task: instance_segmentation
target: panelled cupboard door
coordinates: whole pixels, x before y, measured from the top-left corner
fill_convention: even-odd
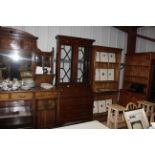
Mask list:
[[[100,56],[101,56],[100,60],[102,60],[99,62],[108,62],[108,53],[104,52],[100,52]]]
[[[116,58],[115,53],[109,53],[108,56],[108,62],[113,63],[117,62],[116,61]]]
[[[42,111],[37,111],[37,128],[51,128],[55,126],[55,111],[51,110],[53,111],[49,110],[40,110]]]
[[[60,100],[60,121],[61,125],[65,124],[71,122],[69,123],[88,121],[92,120],[93,108],[93,100],[91,96],[81,96],[83,95],[75,96],[72,95],[64,97]]]
[[[55,99],[46,99],[44,100],[38,100],[37,103],[37,107],[36,105],[37,110],[37,114],[35,115],[37,115],[36,120],[37,118],[37,128],[51,128],[56,126],[56,110],[57,100]]]

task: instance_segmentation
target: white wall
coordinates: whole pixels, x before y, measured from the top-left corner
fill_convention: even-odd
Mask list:
[[[56,41],[55,36],[59,34],[73,36],[79,37],[88,38],[96,40],[94,44],[97,45],[112,47],[121,48],[123,49],[122,54],[122,58],[121,62],[124,62],[124,54],[126,53],[127,45],[127,34],[113,27],[101,26],[17,26],[12,27],[14,28],[28,32],[38,37],[38,48],[39,48],[44,51],[50,51],[52,48],[53,46],[56,50]],[[122,87],[123,77],[123,70],[121,70],[120,82],[119,86],[120,88]]]
[[[137,37],[136,46],[136,53],[142,52],[146,52],[153,51],[155,52],[155,42],[153,42]],[[151,26],[148,26],[144,27],[138,28],[137,33],[138,34],[150,37],[150,38],[154,38],[155,40],[155,27]]]

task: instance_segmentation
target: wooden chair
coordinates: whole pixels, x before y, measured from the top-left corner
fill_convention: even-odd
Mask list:
[[[153,112],[150,117],[150,125],[151,123],[151,122],[155,122],[155,112]]]
[[[151,115],[154,111],[154,109],[155,103],[150,102],[145,100],[139,100],[141,101],[137,101],[138,105],[139,108],[143,108],[146,113],[146,114],[149,119]]]
[[[126,106],[126,110],[133,110],[138,108],[138,107],[135,103],[131,102],[129,102]]]
[[[124,115],[127,125],[127,127],[130,129],[145,129],[149,128],[149,122],[145,112],[143,108],[141,109],[137,109],[129,111],[124,111],[124,113],[123,111]]]

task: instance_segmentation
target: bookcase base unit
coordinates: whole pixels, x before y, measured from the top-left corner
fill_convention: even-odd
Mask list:
[[[111,104],[116,104],[117,102],[118,92],[116,91],[117,92],[108,91],[110,92],[94,93],[94,99],[93,114],[93,119],[96,120],[100,121],[101,122],[106,122],[107,120],[107,114],[108,110],[107,106]]]
[[[126,90],[122,90],[124,89],[120,90],[120,97],[119,102],[122,106],[126,106],[129,102],[133,102],[137,104],[137,101],[140,100],[145,100],[146,99],[146,95],[143,93],[139,93],[133,92]]]

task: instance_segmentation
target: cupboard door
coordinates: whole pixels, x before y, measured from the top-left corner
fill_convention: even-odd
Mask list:
[[[37,115],[36,120],[37,118],[37,128],[51,128],[55,126],[56,124],[56,100],[54,99],[47,99],[43,100],[38,100],[37,103]]]
[[[115,53],[109,53],[108,56],[108,61],[111,63],[115,63],[116,61]]]
[[[53,100],[40,100],[39,102],[38,100],[37,110],[44,110],[49,109],[47,110],[51,109],[54,109],[55,107],[55,102],[57,101]]]
[[[88,97],[77,98],[75,97],[71,97],[69,98],[64,98],[64,99],[60,101],[60,123],[63,125],[67,123],[74,123],[72,124],[79,122],[89,121],[92,120],[93,109],[92,100]]]
[[[55,111],[53,110],[39,110],[41,111],[37,111],[37,128],[51,128],[55,126],[55,122],[56,118],[55,115]]]
[[[101,52],[100,56],[101,54],[101,62],[108,62],[108,53],[104,52]]]
[[[107,112],[106,111],[106,101],[104,100],[100,100],[98,101],[99,113]]]
[[[108,69],[108,74],[107,72],[108,76],[108,80],[111,81],[115,80],[114,79],[114,74],[115,76],[114,71],[114,69]]]
[[[108,74],[107,76],[108,72],[107,73],[108,69],[100,69],[100,80],[103,81],[107,81],[108,77]]]

